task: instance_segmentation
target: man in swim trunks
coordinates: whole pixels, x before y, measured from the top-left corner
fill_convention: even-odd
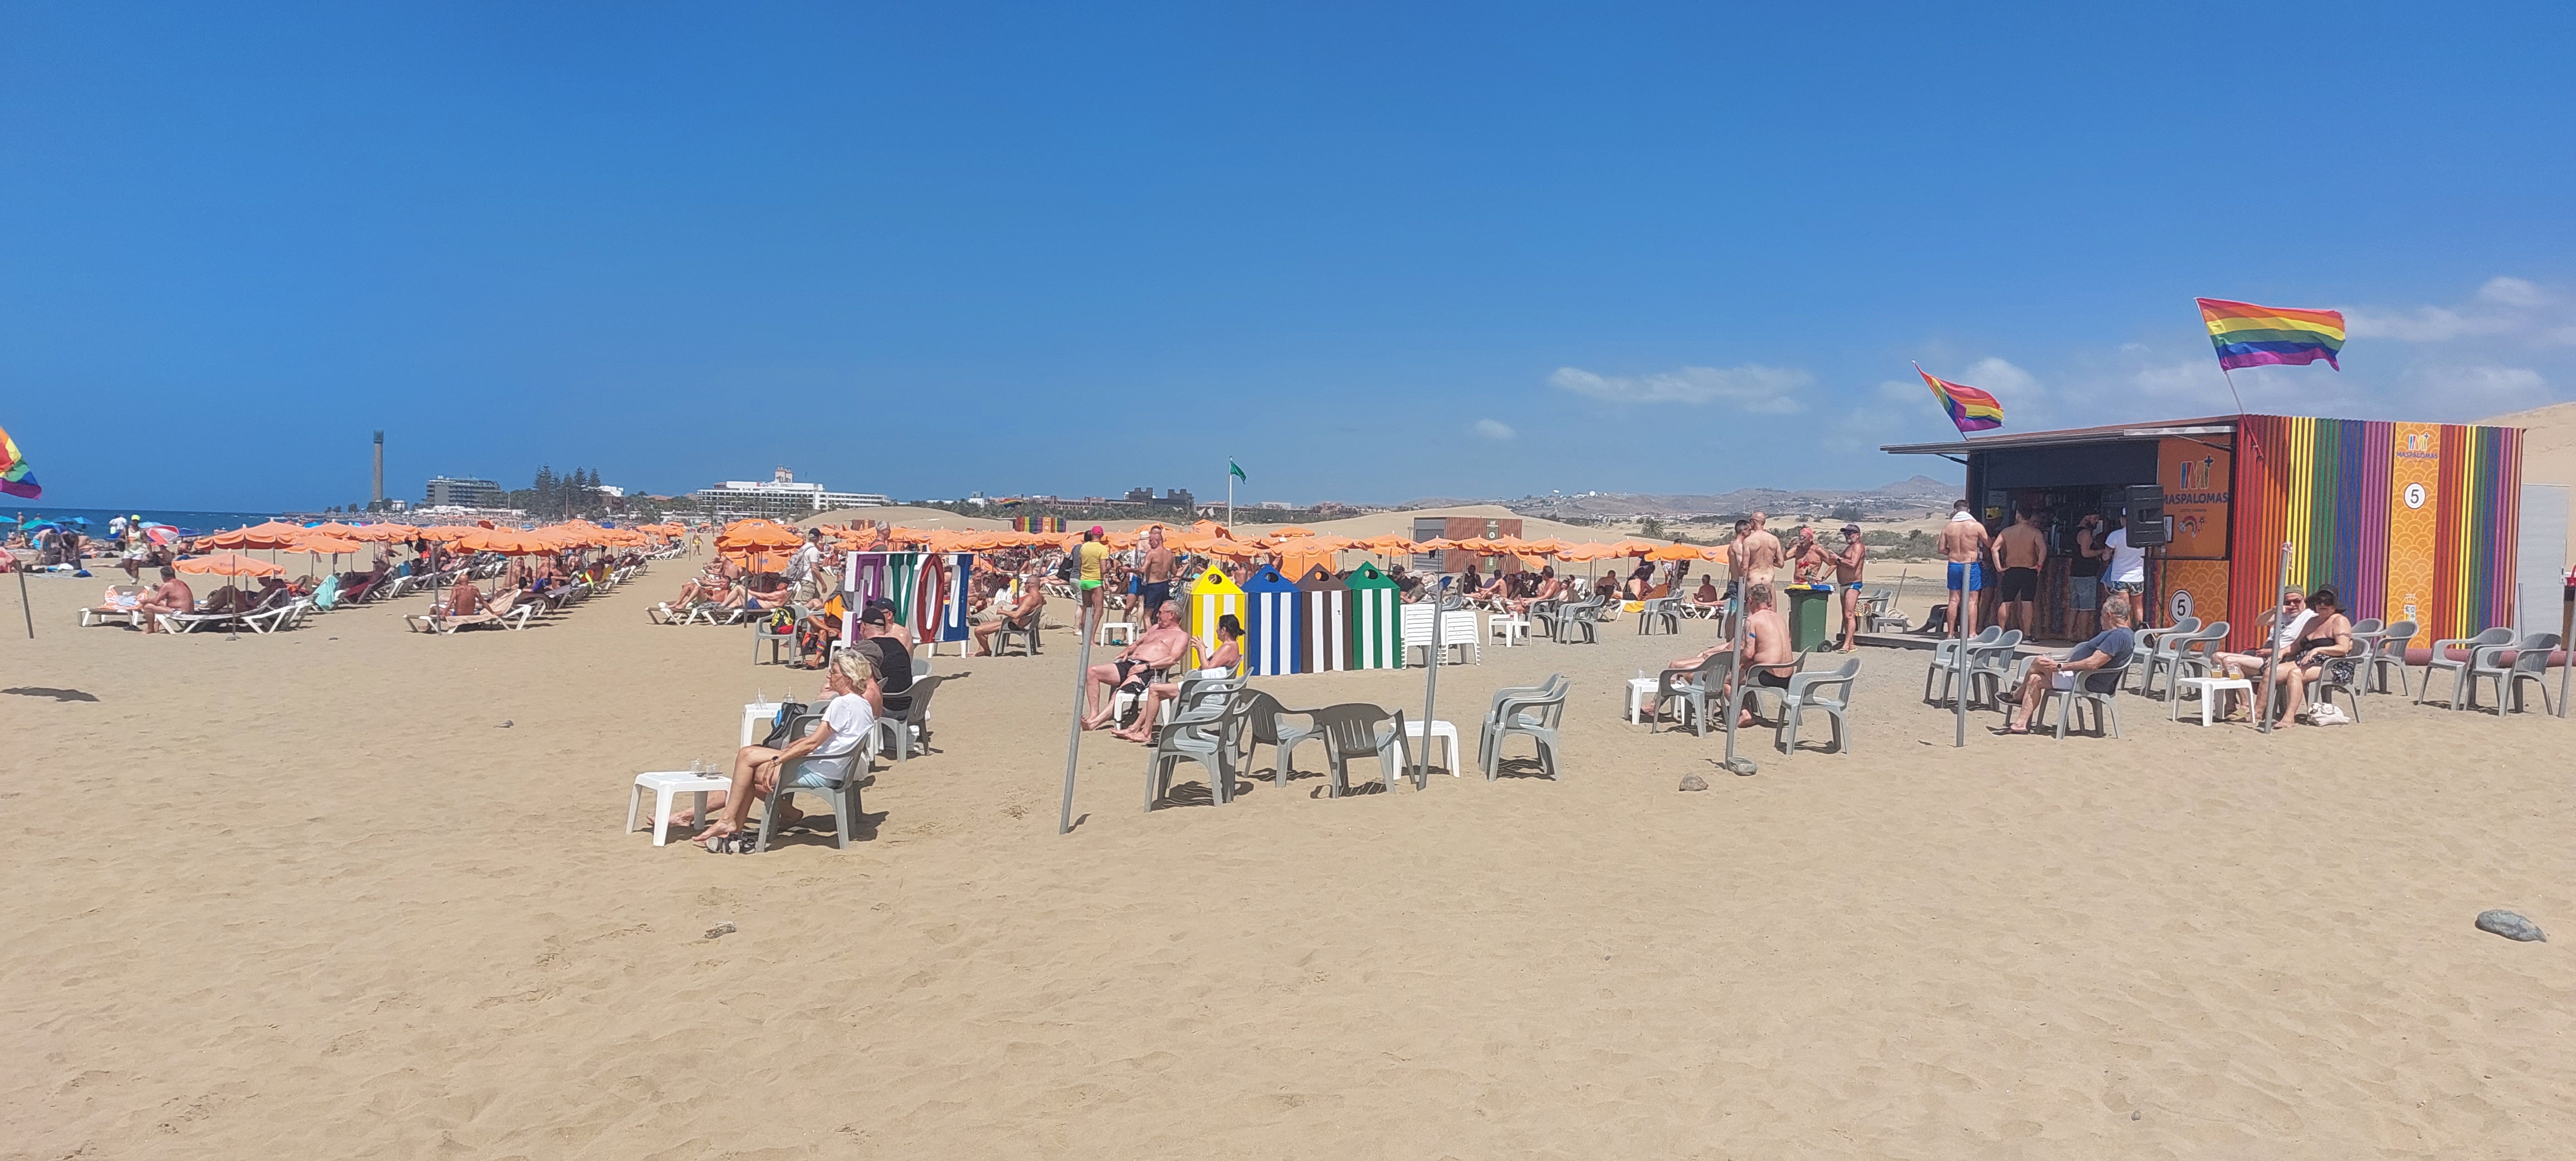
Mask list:
[[[1143,581],[1141,593],[1147,622],[1152,622],[1157,617],[1160,609],[1170,598],[1170,588],[1175,562],[1173,552],[1165,545],[1162,527],[1156,526],[1148,531],[1142,566]]]
[[[1725,684],[1731,695],[1734,680],[1748,675],[1756,685],[1785,690],[1799,663],[1792,647],[1786,621],[1776,604],[1773,588],[1767,581],[1757,580],[1745,588],[1744,657],[1733,668],[1734,676]],[[1667,668],[1689,669],[1712,657],[1734,650],[1735,642],[1730,638],[1695,656],[1672,661]],[[1737,719],[1740,727],[1754,724],[1749,710]]]
[[[1952,633],[1962,638],[1975,633],[1977,594],[1984,588],[1983,565],[1990,546],[1990,535],[1971,512],[1970,500],[1962,499],[1955,502],[1953,514],[1939,535],[1939,546],[1948,565],[1948,620]]]
[[[1108,724],[1116,702],[1114,696],[1102,697],[1123,686],[1137,685],[1139,694],[1148,676],[1178,664],[1191,643],[1191,635],[1181,626],[1181,603],[1168,601],[1159,611],[1154,625],[1109,663],[1092,666],[1086,676],[1086,704],[1088,708],[1084,729],[1098,729]]]
[[[2047,536],[2038,528],[2039,513],[2024,509],[2017,513],[2017,519],[1996,538],[1992,552],[2001,569],[1998,597],[1999,607],[1998,624],[2007,629],[2018,629],[2027,637],[2035,632],[2035,603],[2040,581],[2040,570],[2048,555]]]
[[[1842,613],[1842,637],[1841,652],[1856,652],[1855,636],[1859,617],[1860,600],[1863,589],[1863,564],[1865,553],[1861,529],[1855,524],[1846,524],[1840,530],[1844,540],[1843,548],[1830,557],[1839,593]]]

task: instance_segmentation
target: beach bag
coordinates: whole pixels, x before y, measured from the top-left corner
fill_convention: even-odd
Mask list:
[[[2351,724],[2351,718],[2339,707],[2329,703],[2319,703],[2312,706],[2306,716],[2308,721],[2314,725],[2330,725]]]
[[[782,702],[773,724],[773,728],[760,744],[771,749],[782,749],[794,740],[790,735],[790,728],[797,718],[810,712],[807,704],[789,701]]]

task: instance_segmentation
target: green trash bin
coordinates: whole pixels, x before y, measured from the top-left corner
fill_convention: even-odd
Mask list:
[[[1789,587],[1785,590],[1789,599],[1788,616],[1792,648],[1802,653],[1829,643],[1838,626],[1835,610],[1836,593],[1827,588]]]

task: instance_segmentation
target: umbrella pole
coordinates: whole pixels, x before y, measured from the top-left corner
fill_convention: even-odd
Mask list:
[[[13,571],[17,572],[22,598],[22,612],[25,616],[28,638],[33,639],[32,611],[28,599],[25,577],[25,569],[21,567],[13,567]],[[2564,692],[2561,696],[2563,705]]]

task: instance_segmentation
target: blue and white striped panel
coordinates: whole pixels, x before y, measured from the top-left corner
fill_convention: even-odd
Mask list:
[[[1266,676],[1296,673],[1297,636],[1295,631],[1298,593],[1291,591],[1265,591],[1252,594],[1254,619],[1249,627],[1253,674]]]

